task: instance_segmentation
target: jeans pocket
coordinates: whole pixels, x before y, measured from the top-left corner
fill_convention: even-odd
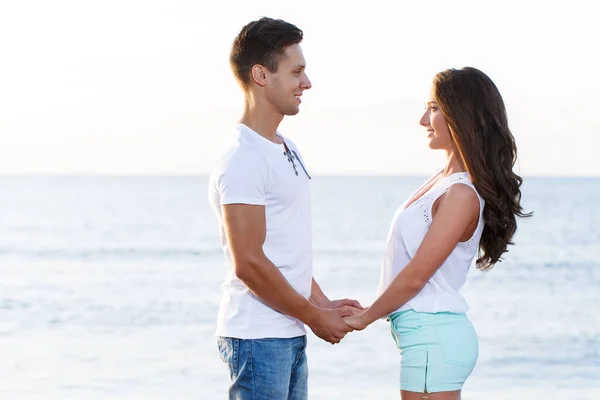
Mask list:
[[[477,335],[472,325],[468,319],[460,319],[435,326],[438,336],[443,351],[444,359],[446,363],[463,367],[469,367],[473,368],[478,357],[479,352]]]
[[[230,338],[226,338],[220,337],[218,340],[218,348],[220,357],[222,361],[228,365],[230,376],[233,381],[237,375],[238,371],[239,344],[239,339]]]
[[[299,351],[297,351],[296,362],[297,362],[303,358],[301,357],[305,357],[307,346],[307,338],[306,336],[302,336],[298,341],[299,341]]]

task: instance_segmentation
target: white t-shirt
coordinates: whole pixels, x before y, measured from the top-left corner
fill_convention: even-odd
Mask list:
[[[234,134],[229,137],[214,166],[209,183],[209,201],[218,220],[222,245],[226,258],[228,269],[223,286],[216,335],[244,339],[275,338],[290,338],[304,335],[306,331],[301,321],[273,310],[256,297],[234,273],[232,256],[225,237],[221,206],[228,204],[264,205],[266,217],[266,237],[263,247],[264,254],[281,272],[295,290],[307,299],[310,295],[313,271],[312,260],[312,238],[309,178],[302,167],[304,163],[296,146],[288,139],[281,136],[290,150],[295,156],[293,165],[286,155],[283,144],[276,144],[258,134],[245,125],[239,124]]]
[[[418,294],[394,312],[412,309],[418,312],[427,312],[431,313],[444,312],[465,313],[468,309],[468,304],[459,291],[467,279],[468,271],[478,251],[481,236],[484,228],[483,211],[485,202],[477,192],[467,173],[452,174],[438,182],[416,201],[406,207],[407,202],[427,184],[430,180],[423,185],[399,207],[393,219],[387,241],[387,249],[385,253],[378,292],[378,296],[382,294],[404,267],[411,261],[422,242],[432,222],[432,207],[436,200],[441,196],[454,184],[463,184],[472,188],[478,196],[480,202],[479,219],[478,224],[471,238],[464,242],[459,242],[450,254]]]

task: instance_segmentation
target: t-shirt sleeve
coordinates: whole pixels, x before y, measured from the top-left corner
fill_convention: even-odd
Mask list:
[[[262,205],[266,205],[266,195],[269,184],[270,174],[269,164],[265,156],[257,149],[244,149],[238,148],[234,152],[220,160],[218,164],[218,171],[215,181],[216,187],[220,195],[220,205],[233,204],[239,204]]]

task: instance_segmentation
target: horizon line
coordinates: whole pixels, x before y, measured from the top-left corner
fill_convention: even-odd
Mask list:
[[[192,178],[196,177],[201,178],[207,178],[211,175],[208,173],[188,173],[182,172],[172,173],[168,172],[160,173],[43,173],[39,172],[27,173],[4,173],[0,172],[0,179],[5,178]],[[345,172],[343,173],[314,173],[310,175],[314,177],[333,178],[367,178],[369,177],[380,178],[391,177],[416,178],[429,177],[431,173],[418,174],[396,173],[349,173]],[[579,179],[583,178],[594,179],[600,178],[600,175],[570,175],[566,174],[562,175],[550,174],[526,174],[528,175],[519,175],[524,178],[555,178],[567,179],[572,178]]]

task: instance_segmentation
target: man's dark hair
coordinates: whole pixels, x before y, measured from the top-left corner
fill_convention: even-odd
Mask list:
[[[251,70],[254,65],[258,64],[263,66],[272,72],[277,72],[280,61],[285,57],[285,49],[289,46],[300,43],[303,38],[303,32],[294,25],[279,19],[273,19],[264,17],[256,21],[251,22],[244,26],[234,41],[232,47],[230,55],[230,64],[235,77],[243,88],[247,89],[251,80]]]

